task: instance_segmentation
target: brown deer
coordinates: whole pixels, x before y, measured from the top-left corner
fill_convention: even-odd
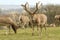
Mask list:
[[[15,33],[16,33],[16,32],[19,27],[9,16],[0,16],[0,24],[3,25],[9,25],[10,27],[10,24],[12,28]]]
[[[55,23],[58,27],[60,24],[60,15],[55,15]]]
[[[60,15],[55,15],[55,19],[59,21],[60,21]]]
[[[23,29],[24,28],[26,27],[24,26],[28,26],[30,20],[28,16],[24,15],[20,15],[19,17],[19,21]]]
[[[19,18],[20,25],[21,23],[24,29],[26,25],[27,26],[28,25],[30,20],[28,16],[24,15],[20,15]]]
[[[29,13],[30,17],[30,22],[32,26],[32,31],[33,29],[32,36],[34,33],[34,27],[32,23],[36,24],[35,23],[37,24],[37,30],[40,29],[39,33],[40,31],[40,35],[41,35],[42,29],[44,27],[46,32],[46,26],[43,26],[48,22],[47,21],[47,16],[44,14],[39,14],[35,12],[37,12],[39,8],[38,9],[39,5],[39,1],[37,4],[36,2],[36,10],[33,12],[32,13],[29,9],[29,6],[27,5],[29,5],[27,1],[25,5],[22,4],[21,6],[25,9],[24,10]],[[28,6],[28,7],[27,8],[27,6]]]

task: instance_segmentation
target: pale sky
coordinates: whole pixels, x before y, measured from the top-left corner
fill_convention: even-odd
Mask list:
[[[40,1],[44,4],[60,4],[60,0],[0,0],[0,5],[19,5],[25,3],[25,2],[29,2],[30,5],[34,5],[36,2]]]

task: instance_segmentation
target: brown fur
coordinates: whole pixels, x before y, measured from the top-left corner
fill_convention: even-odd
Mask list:
[[[19,28],[17,24],[15,23],[14,22],[10,17],[6,16],[0,16],[0,23],[9,24],[10,24],[14,32],[16,33],[17,28]]]
[[[39,8],[38,7],[39,2],[37,3],[36,4],[36,10],[34,12],[30,12],[30,10],[28,10],[26,5],[28,5],[28,1],[25,5],[21,5],[23,8],[24,6],[25,11],[27,11],[30,15],[30,21],[32,22],[30,22],[32,25],[33,21],[37,23],[37,29],[41,28],[39,29],[41,29],[40,32],[41,34],[43,26],[47,23],[47,16],[44,14],[39,14],[35,13],[37,12]],[[33,33],[32,34],[34,33],[34,27],[32,26]],[[46,27],[44,27],[45,29],[46,31]]]
[[[59,21],[60,21],[60,15],[55,15],[55,19]]]
[[[25,25],[28,25],[29,21],[30,21],[28,16],[22,15],[20,15],[19,20],[22,25],[23,25],[23,29]]]

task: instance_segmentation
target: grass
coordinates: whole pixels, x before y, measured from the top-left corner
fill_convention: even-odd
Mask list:
[[[32,31],[31,28],[27,28],[26,30],[24,29],[18,29],[17,34],[13,34],[15,33],[11,30],[10,32],[12,33],[10,35],[6,35],[4,34],[6,30],[0,30],[0,40],[60,40],[60,27],[48,27],[47,30],[47,36],[45,33],[44,28],[40,39],[40,35],[39,37],[36,29],[35,27],[34,37],[33,35],[32,37],[32,33],[31,35]]]

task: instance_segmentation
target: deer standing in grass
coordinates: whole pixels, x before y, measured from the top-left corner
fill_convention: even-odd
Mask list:
[[[19,21],[21,25],[22,23],[22,28],[25,28],[25,26],[28,26],[29,22],[30,21],[28,16],[24,15],[20,15],[19,17]]]
[[[60,15],[55,15],[55,23],[56,25],[60,25]]]
[[[19,27],[9,16],[0,16],[0,23],[3,27],[3,25],[11,26],[14,32],[16,33],[16,32]],[[8,28],[9,28],[9,27],[8,26]]]
[[[46,26],[43,26],[47,23],[47,16],[44,14],[39,14],[35,12],[37,12],[39,8],[38,9],[39,3],[40,2],[36,3],[36,10],[33,12],[32,13],[29,9],[29,6],[28,7],[27,9],[27,5],[29,5],[28,3],[28,2],[24,5],[22,4],[21,6],[23,7],[25,11],[29,13],[30,17],[30,22],[32,26],[32,35],[34,35],[34,27],[32,23],[34,23],[34,21],[37,25],[37,31],[39,28],[39,32],[41,36],[42,28],[44,27],[46,32]]]

